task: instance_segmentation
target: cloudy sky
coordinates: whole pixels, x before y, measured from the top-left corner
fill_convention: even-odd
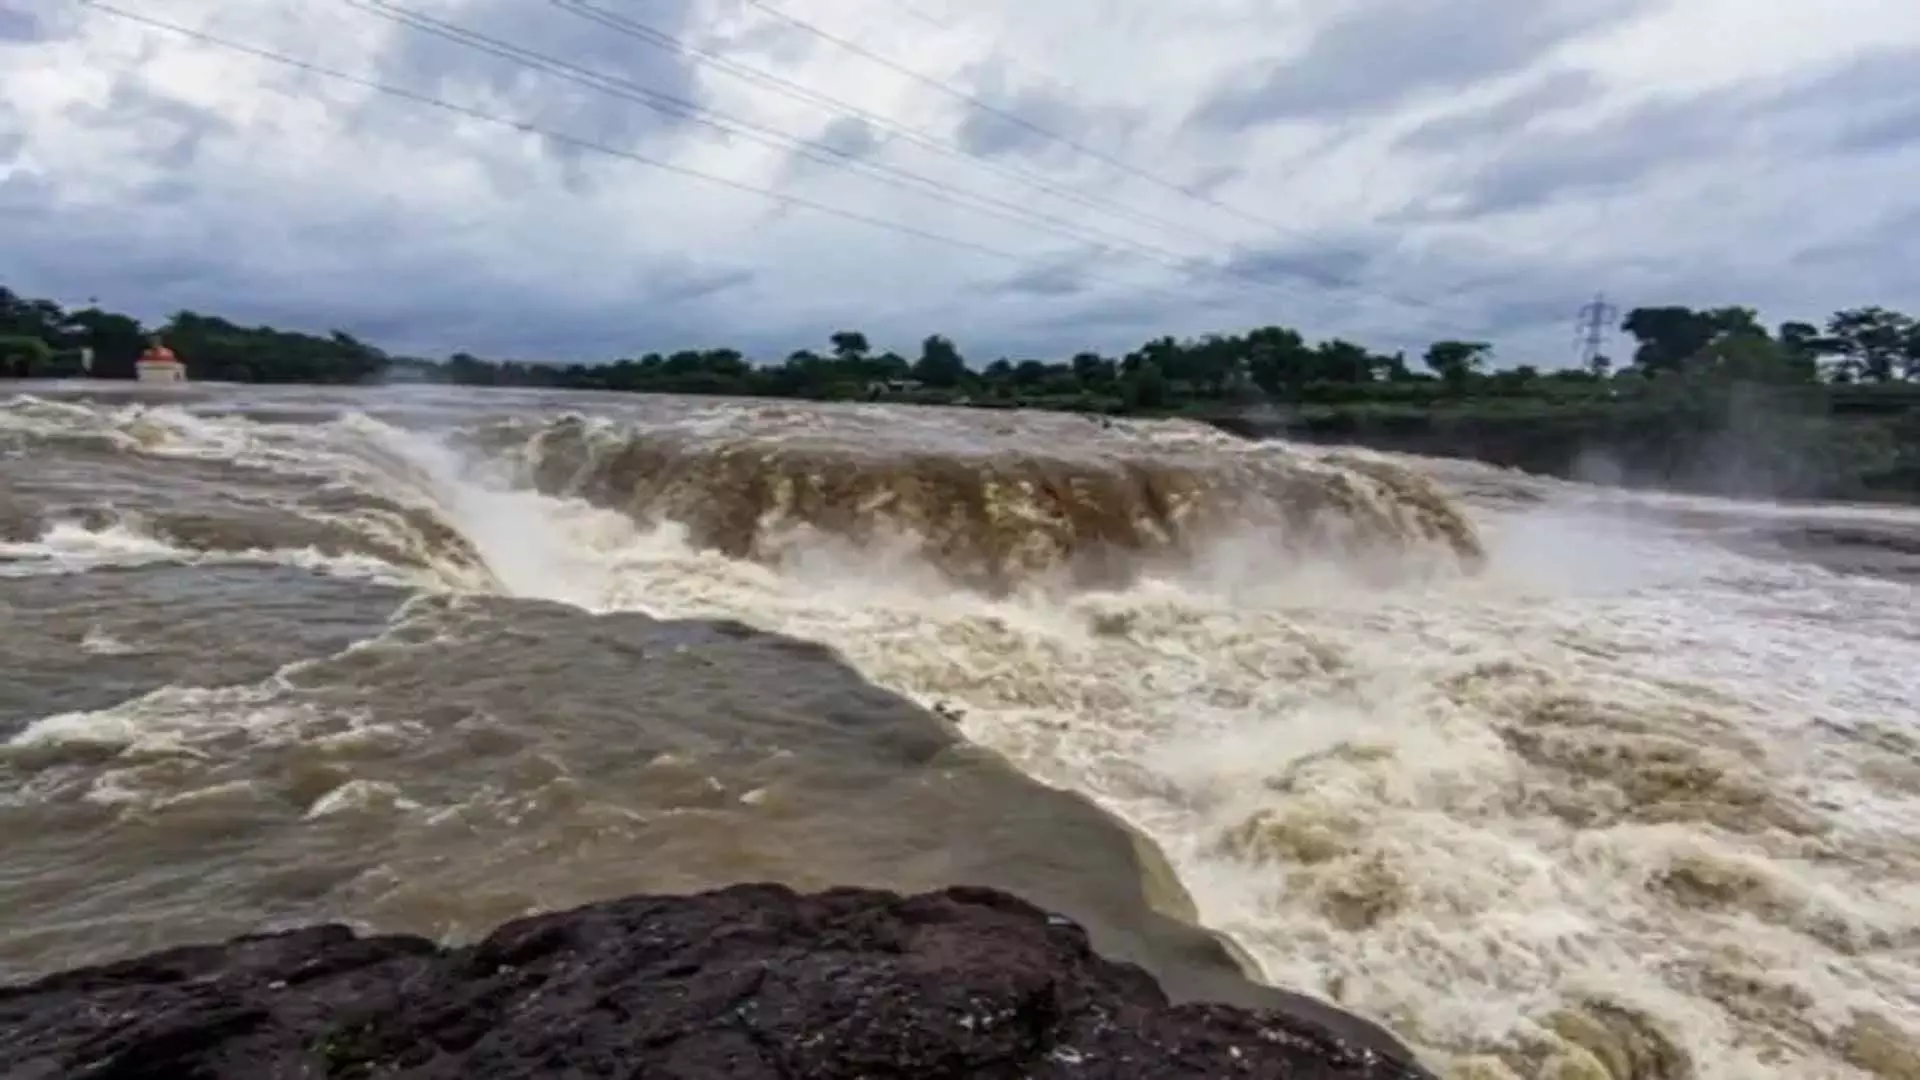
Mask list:
[[[1907,0],[571,0],[115,0],[118,8],[452,105],[450,110],[223,48],[65,0],[0,0],[0,285],[159,317],[183,307],[311,330],[341,327],[397,349],[572,359],[726,343],[772,358],[847,326],[908,353],[926,332],[947,332],[975,359],[1127,348],[1148,337],[1282,323],[1393,348],[1451,336],[1494,340],[1505,362],[1566,363],[1576,309],[1600,289],[1618,303],[1753,303],[1775,321],[1859,303],[1920,307],[1920,3]]]

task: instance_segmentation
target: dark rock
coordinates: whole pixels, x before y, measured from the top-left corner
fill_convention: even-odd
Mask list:
[[[744,885],[690,897],[635,897],[513,921],[473,946],[446,948],[413,936],[363,937],[334,924],[177,949],[0,989],[0,1075],[12,1080],[419,1078],[853,1078],[1240,1077],[1432,1080],[1389,1037],[1350,1017],[1337,1034],[1310,1015],[1203,1004],[1172,1005],[1143,969],[1099,958],[1078,926],[999,891],[964,887],[914,896],[845,888],[807,896],[774,885]]]

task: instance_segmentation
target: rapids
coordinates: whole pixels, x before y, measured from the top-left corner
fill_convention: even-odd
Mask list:
[[[748,877],[896,885],[978,877],[1098,914],[1096,930],[1197,995],[1232,992],[1206,927],[1266,983],[1319,995],[1386,1025],[1457,1080],[1733,1080],[1920,1076],[1920,512],[1638,495],[1445,461],[1241,441],[1196,425],[1029,414],[388,388],[338,391],[201,387],[166,393],[35,387],[0,402],[0,660],[15,677],[0,694],[1,973],[30,971],[317,912],[457,934],[534,906]],[[932,726],[891,705],[891,691],[938,713]]]

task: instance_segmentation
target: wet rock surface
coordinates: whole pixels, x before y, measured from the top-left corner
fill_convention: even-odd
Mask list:
[[[451,948],[412,936],[361,936],[343,925],[326,925],[172,950],[0,989],[0,1075],[10,1079],[442,1077],[451,1078],[853,1078],[1242,1077],[1431,1080],[1386,1033],[1362,1021],[1304,999],[1297,1010],[1247,1011],[1222,1005],[1172,1004],[1144,970],[1096,956],[1079,926],[1002,892],[966,887],[906,897],[882,891],[843,889],[808,895],[773,885],[744,885],[688,897],[632,897],[506,923],[475,945]]]

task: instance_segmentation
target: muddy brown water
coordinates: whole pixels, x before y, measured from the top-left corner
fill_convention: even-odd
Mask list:
[[[1794,507],[1617,493],[1451,462],[1240,441],[1177,422],[1100,424],[1079,417],[402,387],[342,389],[15,384],[0,398],[0,980],[270,926],[329,919],[462,938],[523,913],[636,891],[683,891],[747,879],[919,889],[965,881],[1009,888],[1086,923],[1105,951],[1145,963],[1178,995],[1255,1003],[1293,986],[1386,1022],[1450,1076],[1899,1077],[1916,1059],[1920,984],[1920,516],[1870,507]]]

